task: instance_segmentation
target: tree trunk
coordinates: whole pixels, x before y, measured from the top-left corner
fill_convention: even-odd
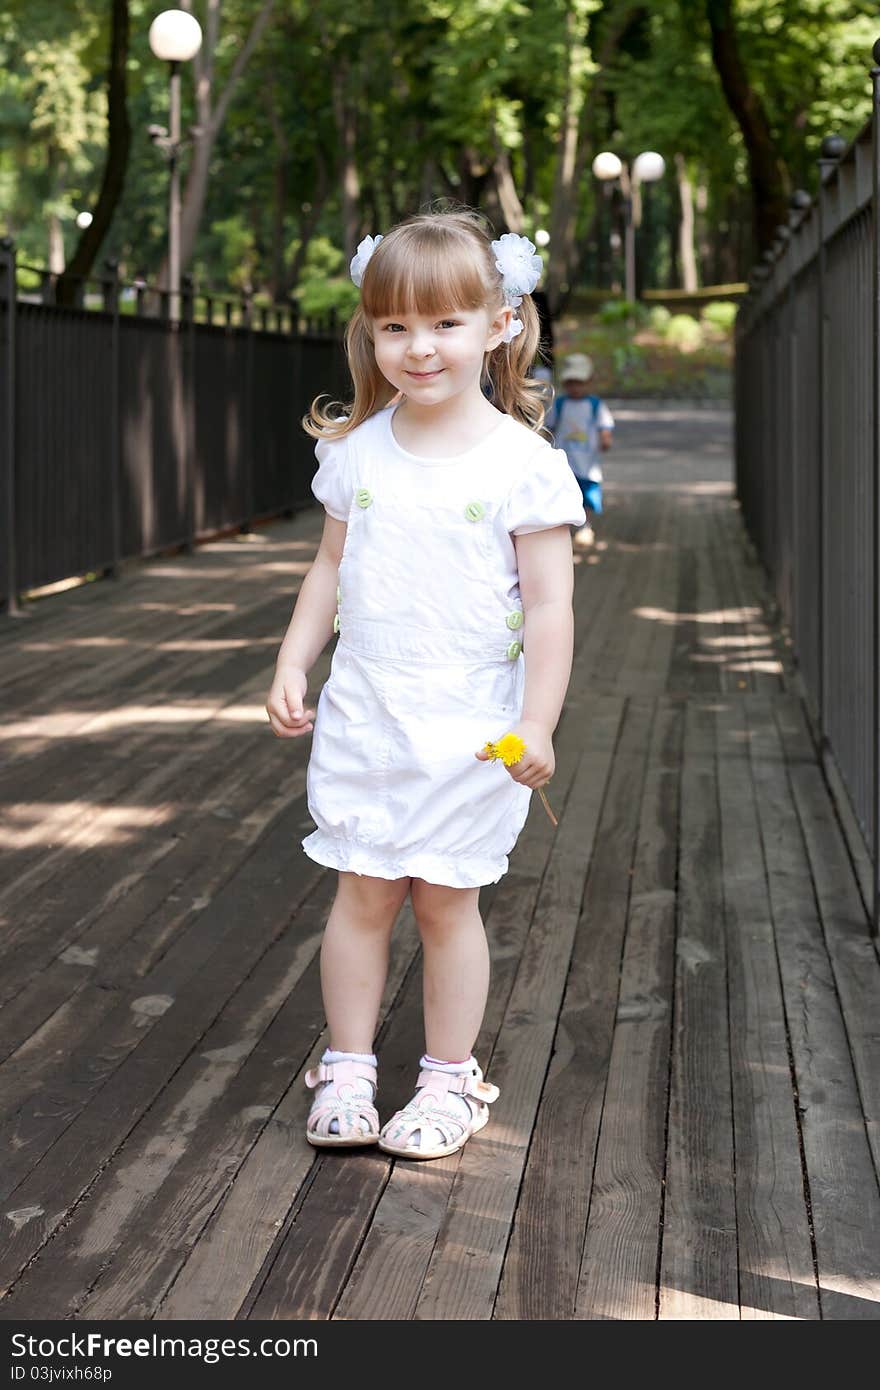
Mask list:
[[[340,181],[345,262],[349,262],[354,255],[360,238],[361,227],[360,182],[357,160],[356,135],[356,110],[348,94],[348,64],[334,67],[332,79],[333,104],[341,153]]]
[[[694,193],[695,223],[695,240],[698,264],[698,279],[702,285],[712,284],[711,245],[707,217],[709,204],[707,187],[701,176],[697,183]]]
[[[681,212],[679,226],[679,255],[681,270],[681,288],[688,292],[695,292],[698,287],[697,269],[694,248],[694,212],[692,188],[688,177],[685,158],[681,153],[675,153],[675,162]]]
[[[102,183],[90,226],[83,231],[65,274],[57,285],[57,303],[71,303],[76,295],[77,283],[89,275],[110,227],[123,190],[127,169],[131,137],[131,131],[127,108],[127,65],[129,42],[129,15],[128,0],[112,0],[112,18],[108,78],[108,106],[107,113],[108,143]]]
[[[739,51],[731,0],[706,0],[706,11],[711,33],[712,56],[727,103],[741,130],[748,157],[756,247],[759,254],[770,246],[780,225],[788,221],[787,170],[775,147],[768,118],[761,98],[751,86]]]
[[[524,218],[523,208],[516,190],[507,150],[502,147],[496,134],[495,140],[497,153],[492,170],[497,198],[502,218],[508,231],[520,234]]]
[[[276,0],[265,0],[245,41],[239,49],[220,97],[214,103],[214,85],[216,54],[219,40],[222,0],[205,0],[202,48],[193,61],[196,97],[197,135],[183,196],[181,222],[181,272],[185,271],[192,259],[206,199],[213,148],[225,120],[235,88],[272,16]],[[159,271],[159,284],[167,284],[168,265],[166,256]],[[192,12],[194,0],[179,0],[180,8]]]
[[[47,239],[48,245],[48,268],[51,273],[61,276],[65,268],[65,251],[62,227],[60,218],[57,213],[52,212],[48,217]]]
[[[568,276],[573,257],[575,242],[577,195],[575,172],[583,94],[577,81],[583,47],[583,38],[578,32],[578,19],[571,4],[566,6],[566,78],[550,214],[550,233],[549,254],[546,275],[546,291],[551,313],[555,315],[568,291]]]

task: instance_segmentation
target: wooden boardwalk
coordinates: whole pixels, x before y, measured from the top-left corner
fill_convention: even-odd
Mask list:
[[[132,569],[126,578],[51,597],[0,633],[2,736],[0,1099],[4,1125],[0,1313],[5,1318],[477,1319],[866,1318],[880,1317],[880,967],[866,925],[864,859],[820,768],[782,634],[766,614],[761,575],[747,548],[730,488],[729,419],[717,412],[624,410],[600,546],[578,558],[576,668],[557,740],[558,770],[550,791],[561,822],[555,835],[537,801],[506,878],[483,897],[495,973],[478,1054],[502,1093],[487,1130],[456,1157],[424,1164],[391,1161],[378,1152],[316,1155],[304,1142],[304,1073],[324,1044],[317,952],[334,879],[304,857],[306,744],[275,741],[262,709],[276,649],[321,524],[318,513]],[[399,922],[379,1041],[383,1114],[407,1100],[421,1043],[419,953],[409,912]]]

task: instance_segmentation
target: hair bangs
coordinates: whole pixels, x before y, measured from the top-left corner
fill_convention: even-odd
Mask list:
[[[361,301],[364,312],[370,318],[412,314],[430,316],[453,310],[473,310],[486,306],[499,297],[489,279],[485,252],[472,235],[463,235],[455,229],[436,225],[440,219],[433,217],[429,223],[401,226],[383,240],[370,259],[361,288]]]

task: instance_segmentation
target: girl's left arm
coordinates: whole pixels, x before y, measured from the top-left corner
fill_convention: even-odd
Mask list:
[[[525,621],[524,626],[526,662],[525,696],[521,720],[512,731],[520,735],[526,744],[526,751],[519,762],[507,769],[514,780],[535,789],[549,781],[555,768],[552,737],[559,720],[570,677],[573,651],[573,567],[570,528],[564,525],[514,537]]]

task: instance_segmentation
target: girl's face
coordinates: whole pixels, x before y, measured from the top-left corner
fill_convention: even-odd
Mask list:
[[[512,310],[506,308],[493,315],[487,308],[473,310],[454,310],[437,317],[417,314],[373,318],[372,325],[375,358],[380,370],[390,383],[414,402],[429,405],[440,404],[463,392],[479,388],[485,353],[500,343]]]

